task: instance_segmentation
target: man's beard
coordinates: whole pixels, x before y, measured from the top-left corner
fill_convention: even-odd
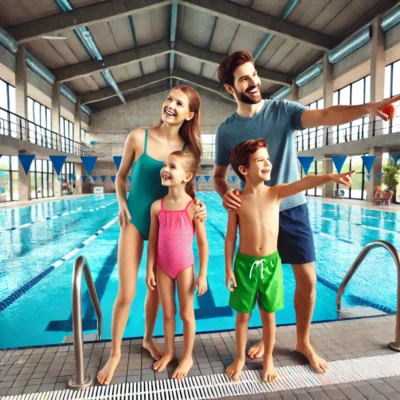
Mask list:
[[[257,104],[262,100],[262,96],[260,94],[260,98],[258,99],[254,99],[247,96],[245,92],[239,92],[235,89],[234,89],[239,101],[240,101],[246,104]],[[253,89],[257,88],[260,92],[261,93],[261,90],[260,85],[256,85],[258,86],[253,86],[247,89],[246,92],[252,91]]]

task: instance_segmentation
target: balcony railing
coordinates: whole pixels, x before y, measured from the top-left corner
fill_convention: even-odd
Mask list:
[[[52,131],[41,126],[7,110],[0,107],[0,135],[3,135],[26,141],[44,147],[63,152],[80,156],[89,154],[89,147],[86,145]]]

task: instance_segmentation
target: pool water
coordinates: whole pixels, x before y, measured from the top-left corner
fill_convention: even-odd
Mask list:
[[[89,264],[100,301],[103,315],[103,339],[110,339],[112,309],[118,287],[117,254],[119,226],[116,220],[118,205],[115,195],[91,195],[74,199],[37,204],[23,208],[0,210],[0,348],[4,348],[61,343],[72,331],[71,299],[72,270],[76,258],[80,255],[85,256]],[[336,289],[362,247],[373,240],[387,240],[400,249],[400,214],[364,209],[357,206],[340,205],[309,201],[308,205],[317,255],[317,301],[312,321],[324,321],[337,319],[335,303]],[[210,252],[208,272],[208,293],[195,299],[197,332],[221,331],[234,329],[234,314],[228,305],[229,293],[225,286],[224,253],[224,233],[226,228],[227,216],[217,193],[199,193],[198,197],[206,203],[209,218],[206,223]],[[369,254],[348,286],[341,306],[366,305],[392,312],[396,309],[396,267],[389,253],[383,249],[375,249]],[[141,337],[143,333],[144,316],[146,249],[141,262],[136,296],[125,332],[124,337]],[[293,301],[295,285],[291,266],[284,265],[285,308],[276,314],[277,324],[294,324],[295,320]],[[83,325],[85,333],[93,333],[96,328],[95,315],[84,283],[82,301]],[[261,326],[260,314],[255,310],[250,321],[251,328]],[[155,335],[163,336],[161,312],[156,323]],[[182,333],[182,323],[177,317],[177,333]],[[194,251],[197,257],[197,244]]]

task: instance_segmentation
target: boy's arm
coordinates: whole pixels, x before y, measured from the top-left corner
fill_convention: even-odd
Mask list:
[[[208,244],[206,229],[205,224],[197,218],[194,218],[194,222],[197,242],[198,246],[199,256],[200,265],[199,274],[196,280],[196,284],[198,287],[198,296],[200,296],[207,291],[207,271],[209,255]]]
[[[238,217],[235,211],[228,211],[228,220],[226,236],[225,241],[225,257],[226,279],[226,285],[229,290],[234,291],[230,283],[233,282],[233,286],[236,287],[236,283],[232,268],[233,259],[235,250],[237,234],[237,229]]]
[[[351,176],[354,172],[354,169],[353,171],[337,174],[310,175],[307,176],[302,179],[290,184],[285,184],[277,185],[276,188],[278,192],[278,198],[285,198],[318,186],[323,185],[331,181],[350,187],[352,183]]]
[[[147,273],[146,282],[148,287],[153,291],[156,285],[155,278],[155,271],[157,259],[157,255],[158,233],[159,229],[158,214],[160,210],[160,200],[157,200],[152,204],[150,214],[151,212],[151,221],[149,238],[148,242],[147,267]]]

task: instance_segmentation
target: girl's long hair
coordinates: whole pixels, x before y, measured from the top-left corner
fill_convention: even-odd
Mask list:
[[[194,113],[194,117],[188,121],[184,121],[179,130],[179,135],[184,141],[187,146],[188,150],[192,152],[196,157],[200,159],[202,152],[201,136],[200,127],[200,108],[201,102],[200,97],[197,91],[189,86],[182,85],[178,85],[173,89],[180,90],[187,95],[189,102],[189,110]],[[159,125],[163,124],[161,120]]]
[[[198,157],[191,151],[176,151],[170,154],[181,159],[183,162],[184,169],[186,173],[192,173],[192,179],[186,183],[185,190],[187,194],[193,198],[195,198],[195,192],[194,188],[195,184],[195,178],[198,171],[200,167],[200,157]]]

